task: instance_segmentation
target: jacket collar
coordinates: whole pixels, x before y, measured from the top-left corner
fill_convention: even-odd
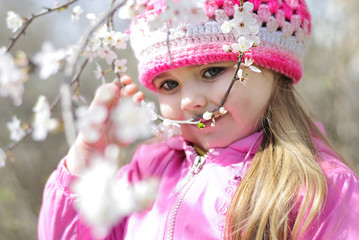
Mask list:
[[[237,140],[228,146],[223,148],[214,148],[209,150],[207,154],[207,161],[214,162],[220,162],[228,156],[231,155],[240,155],[242,160],[245,160],[245,158],[252,158],[257,151],[261,142],[262,138],[263,131],[259,131],[252,134],[242,139]],[[193,146],[188,142],[184,140],[181,136],[177,136],[167,140],[167,145],[171,148],[175,150],[184,151],[186,155],[188,160],[193,161],[193,160],[197,154]],[[237,157],[237,161],[241,161],[238,159]]]

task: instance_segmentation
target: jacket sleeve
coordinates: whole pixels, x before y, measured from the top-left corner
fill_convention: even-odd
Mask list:
[[[77,239],[86,240],[93,240],[91,229],[82,222],[78,212],[74,209],[73,204],[76,198],[75,194],[71,192],[70,187],[72,182],[78,178],[78,176],[71,174],[66,167],[66,159],[63,159],[59,164],[57,168],[48,179],[43,192],[43,199],[38,222],[38,236],[39,240],[73,240]],[[125,219],[117,225],[106,239],[122,239],[123,231],[125,223]]]
[[[355,240],[359,239],[359,180],[358,176],[345,166],[344,168],[340,167],[333,170],[330,175],[327,175],[328,183],[328,195],[323,210],[315,221],[309,227],[303,239],[312,239],[319,240],[324,239],[347,240]]]

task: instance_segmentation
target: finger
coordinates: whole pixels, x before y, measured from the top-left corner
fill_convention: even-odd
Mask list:
[[[104,104],[105,105],[110,106],[117,102],[120,97],[120,91],[119,87],[115,84],[111,83],[106,83],[108,84],[102,84],[97,90],[94,98],[91,104],[92,105]]]
[[[119,78],[115,78],[111,83],[116,85],[118,88],[119,89],[121,89],[124,85],[117,79]]]
[[[128,85],[132,83],[132,79],[127,75],[123,75],[120,80],[123,85]]]
[[[136,84],[132,83],[128,85],[126,85],[123,89],[123,94],[126,96],[131,96],[137,92],[138,92],[138,88]]]
[[[141,91],[139,91],[135,93],[132,97],[133,101],[138,103],[142,101],[143,99],[144,101],[145,96],[143,92]]]

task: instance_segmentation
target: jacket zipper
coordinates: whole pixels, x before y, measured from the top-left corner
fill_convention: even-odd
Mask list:
[[[179,194],[169,216],[169,221],[166,233],[166,240],[172,240],[173,238],[175,223],[176,217],[180,206],[185,196],[193,182],[194,182],[195,178],[200,171],[205,162],[206,158],[206,154],[205,156],[196,156],[193,165],[190,170],[180,184],[178,188],[176,188],[175,193],[179,193]]]

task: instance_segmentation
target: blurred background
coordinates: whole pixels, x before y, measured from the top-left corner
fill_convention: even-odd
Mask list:
[[[338,1],[330,0],[306,0],[312,14],[313,28],[312,43],[305,59],[304,76],[301,82],[297,85],[297,89],[303,98],[309,105],[319,120],[324,124],[327,134],[337,148],[346,158],[346,162],[358,173],[359,169],[359,119],[359,93],[359,34],[359,1],[355,0]],[[68,149],[63,133],[50,134],[45,142],[34,142],[30,137],[22,142],[14,149],[12,158],[6,162],[6,166],[0,169],[0,240],[37,239],[37,219],[42,199],[42,193],[45,182],[60,160],[66,153]],[[85,9],[81,21],[71,24],[71,11],[56,12],[35,20],[12,50],[12,54],[19,50],[24,50],[30,57],[39,51],[44,41],[50,41],[58,48],[63,48],[77,43],[81,34],[88,24],[85,14],[92,12],[98,14],[102,12],[110,6],[111,0],[83,0],[78,3]],[[36,72],[25,85],[25,92],[22,105],[18,107],[14,106],[11,99],[0,98],[0,148],[6,146],[10,141],[6,123],[11,121],[14,114],[23,122],[31,122],[32,108],[38,96],[43,93],[51,102],[58,93],[58,88],[64,77],[60,74],[47,80],[40,80]],[[38,13],[44,7],[54,7],[55,1],[51,0],[0,0],[0,46],[8,46],[10,42],[11,31],[6,27],[6,12],[10,10],[28,18],[32,13]],[[81,84],[80,93],[90,102],[96,89],[101,83],[94,78],[93,72],[95,64],[91,63],[81,78]],[[131,50],[123,50],[124,56],[129,60],[127,73],[136,79],[136,62],[132,55]],[[125,160],[129,158],[135,149],[131,146],[122,151],[122,155]],[[115,22],[117,30],[123,30],[122,26]],[[149,98],[154,98],[152,94],[143,89]],[[59,4],[66,2],[58,0]]]

